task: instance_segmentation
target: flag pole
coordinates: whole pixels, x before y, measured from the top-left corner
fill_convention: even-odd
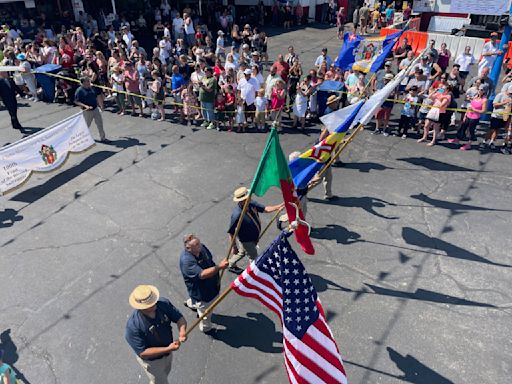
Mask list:
[[[252,194],[252,184],[249,190],[249,194],[243,205],[242,211],[239,217],[235,231],[230,241],[229,247],[227,251],[225,259],[229,262],[230,257],[233,247],[236,243],[236,239],[240,230],[243,219],[248,209],[250,201]],[[276,133],[275,129],[274,127],[269,136],[268,136],[266,144],[261,157],[264,157],[268,151],[268,149],[272,139],[272,134]],[[261,163],[259,163],[253,181],[258,179],[261,173]],[[221,270],[219,281],[219,287],[223,276],[225,270]]]
[[[249,191],[249,195],[245,201],[243,206],[242,211],[239,217],[235,231],[230,241],[230,245],[229,245],[225,259],[229,262],[230,257],[234,244],[235,246],[236,238],[240,230],[243,219],[248,209],[250,201],[251,195],[251,191]],[[219,286],[221,281],[225,270],[222,270],[220,274],[219,282]]]
[[[229,293],[233,290],[231,286],[231,285],[219,295],[205,311],[187,330],[185,335],[188,336],[199,324],[203,319],[211,313],[216,306],[222,302]]]

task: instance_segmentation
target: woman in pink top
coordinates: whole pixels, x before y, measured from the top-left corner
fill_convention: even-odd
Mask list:
[[[281,112],[286,100],[286,91],[284,87],[285,83],[281,80],[278,80],[272,90],[271,97],[271,118],[273,121],[273,127],[279,128],[281,120]]]
[[[416,141],[421,142],[426,141],[431,128],[433,129],[433,134],[432,141],[427,144],[429,146],[433,146],[438,138],[440,131],[440,123],[443,119],[443,115],[446,111],[447,106],[451,103],[451,86],[441,83],[435,91],[429,95],[429,98],[433,100],[433,104],[432,108],[436,108],[439,110],[439,114],[437,118],[431,117],[427,114],[425,122],[423,137]]]
[[[487,99],[485,95],[486,89],[482,84],[478,89],[478,94],[471,100],[469,105],[468,110],[460,127],[457,133],[457,139],[451,141],[456,143],[462,140],[468,140],[468,142],[460,147],[460,150],[470,150],[472,142],[477,140],[475,133],[478,124],[480,119],[481,114],[486,112],[487,104]],[[469,131],[469,139],[467,139],[466,134],[467,131]]]

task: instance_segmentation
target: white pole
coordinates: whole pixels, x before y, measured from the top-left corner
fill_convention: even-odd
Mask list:
[[[116,9],[116,7],[115,0],[111,0],[111,3],[114,16],[115,15],[117,14]]]

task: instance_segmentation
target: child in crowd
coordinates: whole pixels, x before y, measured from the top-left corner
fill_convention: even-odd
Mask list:
[[[280,128],[282,110],[284,106],[286,98],[286,91],[284,88],[284,83],[282,80],[278,80],[272,90],[271,99],[271,118],[273,122],[273,127]]]
[[[225,59],[226,55],[225,54],[225,48],[224,43],[225,45],[224,36],[224,32],[221,30],[218,31],[218,36],[216,42],[216,47],[215,54],[218,58],[222,58],[221,57]]]
[[[265,117],[268,101],[265,95],[265,90],[262,88],[258,90],[256,99],[255,100],[256,111],[255,118],[255,124],[258,130],[263,131],[266,129],[265,122]]]
[[[430,109],[430,108],[433,104],[433,100],[429,97],[424,97],[423,101],[419,110],[418,116],[418,120],[417,131],[418,133],[422,127],[424,127],[426,121],[426,117]]]
[[[297,129],[298,125],[298,121],[300,119],[301,129],[305,130],[305,118],[307,110],[308,104],[309,89],[307,83],[304,81],[297,85],[297,91],[293,107],[293,122],[292,126]]]
[[[164,87],[158,71],[154,70],[151,74],[153,80],[151,83],[150,87],[154,95],[154,103],[157,109],[160,114],[158,121],[164,121],[165,117],[165,111],[163,105],[165,97],[164,91]],[[156,120],[156,115],[152,113],[152,118],[154,115]]]
[[[418,102],[418,86],[412,86],[409,91],[409,92],[404,98],[404,103],[402,109],[399,123],[398,127],[398,131],[397,135],[401,135],[402,139],[406,139],[408,130],[412,125],[414,117],[415,104]]]
[[[245,126],[246,122],[244,108],[244,100],[239,96],[237,96],[237,98],[236,105],[237,103],[236,112],[235,122],[238,126],[237,133],[245,132]]]
[[[233,127],[234,114],[235,110],[235,97],[234,90],[232,85],[228,84],[224,90],[225,92],[225,104],[226,118],[228,122],[228,131],[231,132]]]
[[[111,81],[116,103],[118,108],[117,115],[124,115],[125,111],[125,101],[124,86],[124,82],[125,78],[124,77],[123,71],[120,66],[116,66],[113,70],[111,77]]]
[[[224,128],[226,127],[225,122],[225,108],[226,110],[225,99],[224,95],[222,92],[218,92],[214,103],[215,116],[215,120],[214,123],[218,132],[219,131],[221,130],[221,124]]]
[[[193,84],[191,81],[186,88],[181,91],[181,96],[183,103],[183,111],[187,124],[190,123],[195,125],[197,118],[199,110],[198,105],[198,100],[193,88]]]

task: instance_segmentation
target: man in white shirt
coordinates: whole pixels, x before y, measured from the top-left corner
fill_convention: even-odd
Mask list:
[[[254,120],[254,115],[255,107],[254,103],[259,86],[257,80],[251,77],[252,72],[251,69],[245,69],[244,74],[245,78],[241,79],[238,85],[238,89],[240,90],[240,95],[244,102],[244,111],[246,116],[246,121],[249,121],[249,119]]]
[[[127,26],[124,26],[121,28],[123,33],[122,40],[126,43],[128,50],[131,50],[132,42],[134,38],[133,34],[132,34]]]
[[[179,12],[177,12],[175,17],[172,22],[174,31],[175,39],[183,39],[184,37],[184,21],[182,17],[181,19]]]
[[[194,45],[195,41],[195,34],[194,25],[192,20],[190,16],[186,13],[185,12],[183,16],[184,22],[184,26],[187,46],[191,47]]]
[[[471,52],[471,48],[470,46],[466,46],[464,52],[458,55],[454,62],[454,64],[458,64],[460,65],[460,69],[459,74],[462,79],[466,79],[469,73],[470,69],[471,66],[475,64],[476,60],[474,56]]]
[[[332,63],[332,60],[328,54],[327,56],[327,48],[323,48],[322,50],[322,54],[316,58],[315,65],[319,70],[324,60],[326,63],[326,67],[329,69]]]
[[[172,52],[172,45],[168,37],[163,37],[159,42],[160,53],[159,57],[163,64],[169,64],[168,62],[170,55],[171,50]]]
[[[499,50],[497,42],[497,38],[498,34],[496,32],[492,32],[490,36],[491,40],[489,42],[485,43],[482,52],[482,57],[479,63],[478,68],[478,72],[480,76],[483,69],[487,67],[491,70],[496,60],[499,55],[503,54],[503,51]]]

